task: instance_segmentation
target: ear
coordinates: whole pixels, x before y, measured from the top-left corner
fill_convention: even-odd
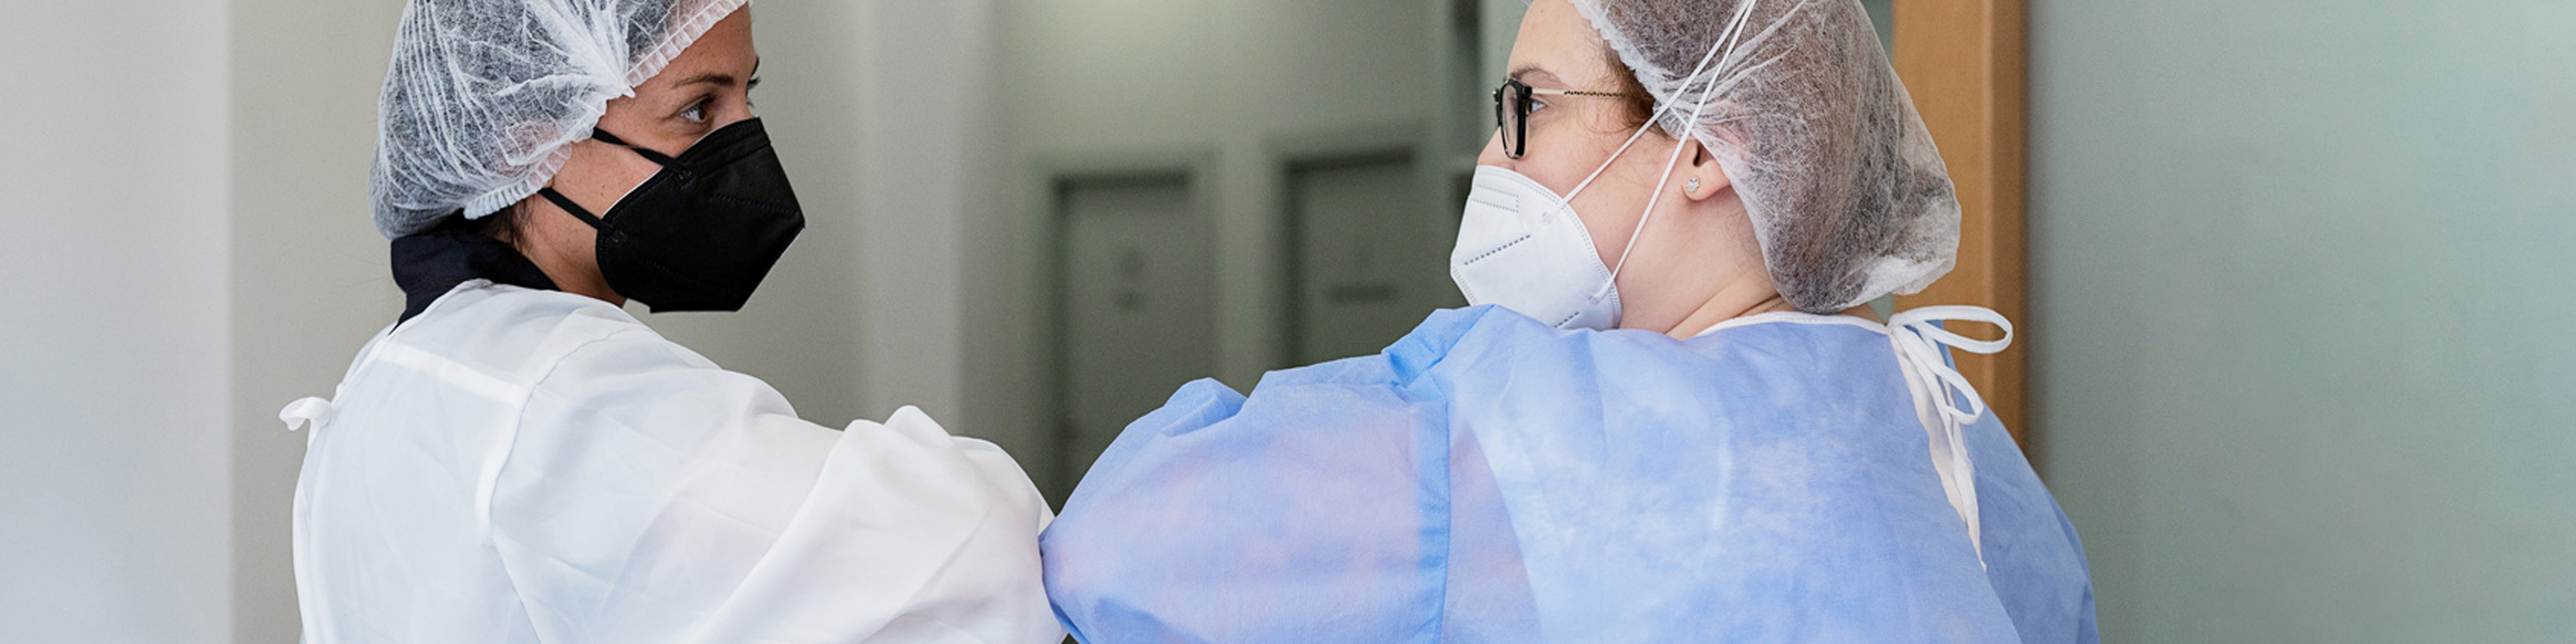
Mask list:
[[[1731,188],[1731,180],[1718,162],[1716,156],[1707,149],[1703,143],[1695,137],[1685,143],[1684,153],[1690,163],[1681,167],[1682,175],[1677,178],[1686,197],[1693,201],[1705,201]],[[1693,179],[1697,180],[1694,188]]]

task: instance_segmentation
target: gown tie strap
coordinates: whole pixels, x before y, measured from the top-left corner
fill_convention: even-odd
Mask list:
[[[1988,411],[1985,403],[1965,376],[1948,362],[1944,347],[1980,354],[1994,354],[2010,346],[2015,329],[2005,317],[1990,309],[1972,306],[1933,306],[1904,311],[1891,317],[1888,326],[1892,345],[1918,415],[1928,434],[1932,459],[1949,501],[1966,525],[1972,546],[1978,549],[1981,566],[1983,560],[1974,471],[1963,428],[1978,421]],[[1945,329],[1941,322],[1985,322],[2001,328],[2003,336],[1996,340],[1976,340]]]

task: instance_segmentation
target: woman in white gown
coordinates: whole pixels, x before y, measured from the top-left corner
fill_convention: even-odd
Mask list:
[[[401,319],[361,350],[333,400],[298,400],[281,417],[313,428],[295,502],[295,564],[307,642],[1058,642],[1062,636],[1041,588],[1036,536],[1052,517],[1023,471],[995,445],[950,435],[915,408],[837,431],[805,421],[765,382],[723,369],[650,330],[620,308],[629,297],[660,310],[738,310],[803,226],[802,214],[747,98],[758,62],[744,0],[411,0],[385,87],[372,189],[377,226],[393,241],[393,269],[410,302]]]

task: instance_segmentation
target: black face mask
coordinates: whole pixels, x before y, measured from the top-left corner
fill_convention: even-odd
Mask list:
[[[594,130],[594,139],[625,147],[664,167],[610,208],[605,217],[595,216],[548,186],[538,193],[597,230],[596,258],[609,287],[623,295],[646,304],[656,313],[682,311],[739,311],[804,227],[804,218],[786,175],[758,118],[734,123],[710,133],[675,158],[625,142],[602,130]]]

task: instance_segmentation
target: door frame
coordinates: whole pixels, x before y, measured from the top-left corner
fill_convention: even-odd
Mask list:
[[[2035,330],[2029,319],[2026,246],[2027,200],[2027,11],[2025,0],[1894,0],[1894,65],[1946,162],[1963,212],[1956,268],[1920,294],[1898,298],[1900,308],[1955,304],[1984,306],[2016,322],[2017,345],[1997,355],[1958,354],[1956,364],[2036,464],[2033,438],[2039,434],[2030,412],[2027,332]]]

